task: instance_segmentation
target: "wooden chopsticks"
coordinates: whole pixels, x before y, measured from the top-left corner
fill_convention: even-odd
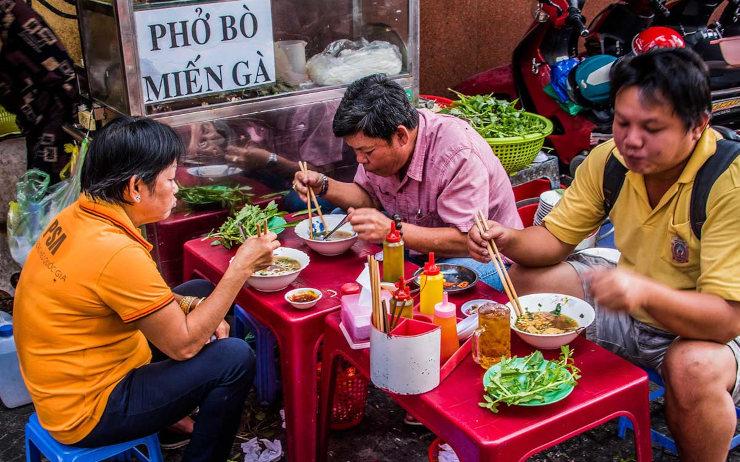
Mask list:
[[[522,316],[524,312],[515,289],[507,272],[504,260],[497,247],[495,241],[491,240],[486,242],[489,254],[496,269],[505,291],[518,317]],[[482,234],[488,230],[487,222],[482,212],[478,211],[474,218],[479,231]]]
[[[307,201],[309,217],[309,234],[311,239],[314,239],[313,234],[312,219],[311,208],[313,203],[316,208],[321,221],[324,228],[324,233],[328,232],[328,228],[324,219],[323,214],[315,194],[310,186],[306,188],[308,189],[307,197]],[[306,162],[299,161],[299,166],[304,175],[307,175],[308,171]]]
[[[374,326],[379,330],[385,333],[389,332],[389,325],[387,317],[388,311],[385,300],[381,300],[381,293],[379,267],[378,263],[372,255],[367,256],[370,278],[372,309],[372,321]]]
[[[258,223],[257,226],[256,237],[260,237],[268,233],[269,231],[268,224],[267,220],[264,220],[263,223]]]

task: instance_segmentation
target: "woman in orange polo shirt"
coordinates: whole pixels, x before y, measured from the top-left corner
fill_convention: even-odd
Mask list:
[[[149,253],[151,246],[142,236],[138,227],[167,218],[175,204],[177,161],[185,149],[173,129],[149,119],[124,117],[110,123],[95,135],[83,168],[81,198],[55,217],[34,246],[24,266],[15,298],[15,333],[21,369],[42,425],[61,443],[83,446],[107,445],[151,434],[180,420],[198,406],[198,417],[183,461],[220,461],[227,460],[254,373],[254,354],[244,341],[230,338],[224,318],[244,282],[256,270],[270,264],[272,251],[280,245],[274,234],[248,239],[239,249],[221,281],[205,298],[197,298],[167,286]],[[150,342],[170,358],[151,364]],[[215,331],[218,340],[208,343]]]

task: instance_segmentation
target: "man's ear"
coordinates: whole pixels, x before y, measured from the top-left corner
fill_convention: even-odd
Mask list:
[[[702,114],[699,122],[691,129],[691,138],[693,142],[697,142],[708,125],[710,115],[706,112]]]
[[[395,134],[401,146],[404,146],[410,142],[411,138],[411,134],[408,128],[403,125],[399,125],[396,130],[394,134]]]

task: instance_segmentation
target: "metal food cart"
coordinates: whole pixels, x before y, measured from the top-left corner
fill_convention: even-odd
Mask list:
[[[172,126],[181,136],[188,150],[176,176],[181,185],[245,183],[256,195],[288,189],[299,161],[306,161],[314,169],[341,180],[351,180],[357,167],[353,154],[331,131],[332,118],[348,83],[366,74],[385,72],[403,86],[413,99],[419,94],[419,0],[227,0],[205,1],[179,0],[78,0],[80,31],[90,97],[110,115],[147,116]],[[180,240],[191,238],[218,225],[211,220],[194,227],[164,231],[168,220],[147,230],[156,247],[155,256],[169,282],[177,282],[181,255]],[[306,207],[289,193],[282,205],[289,211]],[[175,236],[174,242],[158,245]]]

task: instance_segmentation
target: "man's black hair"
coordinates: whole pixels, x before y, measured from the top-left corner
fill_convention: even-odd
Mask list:
[[[655,49],[640,55],[624,58],[614,65],[611,71],[611,101],[613,105],[620,90],[634,86],[638,88],[642,97],[650,104],[670,104],[674,112],[682,121],[687,130],[698,125],[704,115],[711,112],[711,94],[708,69],[703,60],[693,50],[685,49]]]
[[[95,132],[83,165],[81,176],[81,191],[95,199],[118,204],[130,203],[123,197],[130,178],[137,177],[153,192],[156,180],[159,174],[178,160],[185,150],[184,144],[174,130],[168,126],[147,118],[121,117],[111,122],[102,129]]]
[[[342,137],[362,132],[365,136],[384,139],[389,142],[400,124],[411,130],[418,125],[419,116],[418,112],[411,104],[403,88],[397,83],[382,74],[374,74],[355,81],[347,89],[334,117],[333,124],[333,131],[336,137]]]

